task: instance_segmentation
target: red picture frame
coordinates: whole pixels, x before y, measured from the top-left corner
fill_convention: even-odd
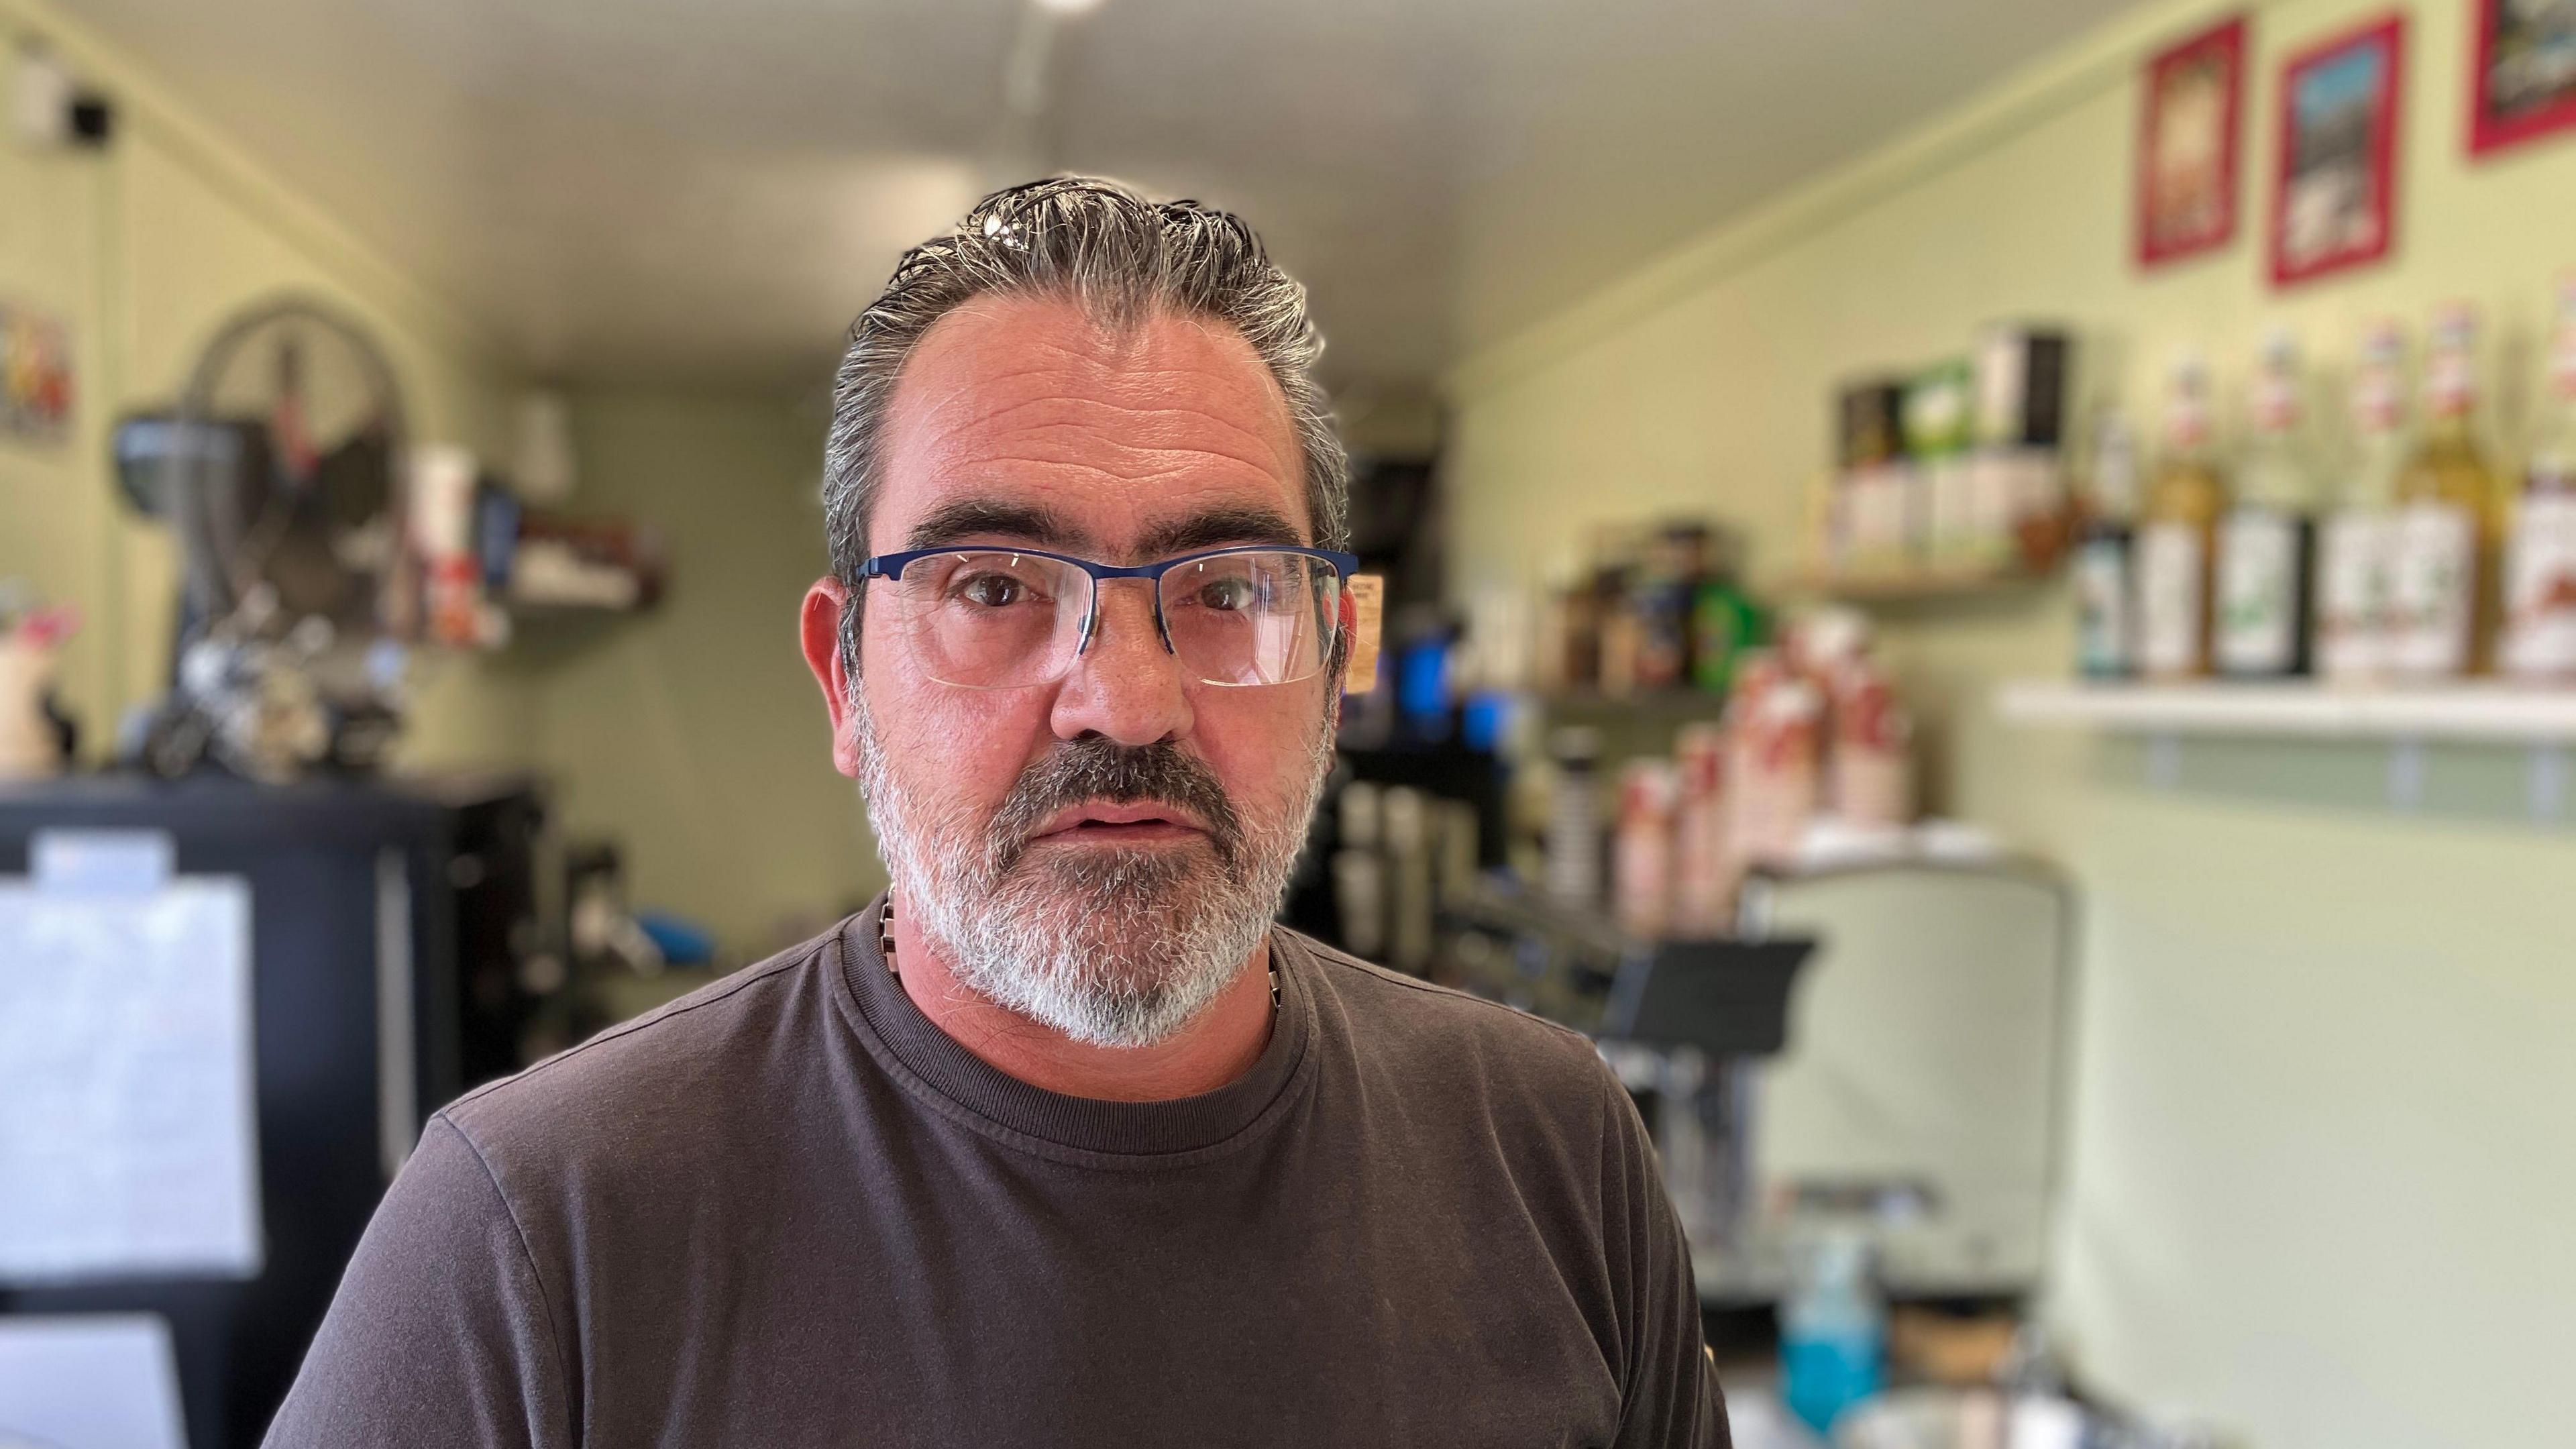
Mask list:
[[[2471,47],[2469,154],[2477,158],[2576,125],[2576,0],[2551,0],[2548,15],[2531,28],[2538,33],[2521,33],[2531,17],[2508,15],[2505,0],[2478,0],[2471,15],[2475,31]]]
[[[2240,14],[2176,43],[2150,58],[2144,71],[2136,157],[2135,256],[2142,270],[2225,247],[2237,234],[2247,21]]]
[[[2304,49],[2284,62],[2280,84],[2279,139],[2270,222],[2271,273],[2275,285],[2291,285],[2370,263],[2388,256],[2394,242],[2405,50],[2405,18],[2399,12]]]

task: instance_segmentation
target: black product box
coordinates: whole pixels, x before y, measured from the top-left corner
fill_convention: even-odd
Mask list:
[[[1903,379],[1874,379],[1843,387],[1838,400],[1837,458],[1845,470],[1885,463],[1903,452],[1902,415],[1906,385]]]
[[[2054,448],[2064,440],[2072,347],[2068,335],[2059,330],[1996,324],[1980,333],[1975,354],[1975,441],[1984,446]]]

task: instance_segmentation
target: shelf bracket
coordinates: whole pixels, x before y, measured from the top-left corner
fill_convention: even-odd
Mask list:
[[[2161,731],[2145,738],[2144,773],[2147,787],[2160,791],[2172,791],[2180,785],[2182,772],[2182,743],[2179,735]]]
[[[2530,751],[2526,790],[2529,813],[2537,823],[2554,823],[2565,819],[2567,814],[2569,778],[2566,747],[2554,744],[2540,744]]]
[[[2417,810],[2423,805],[2429,776],[2429,756],[2423,740],[2410,738],[2396,741],[2390,747],[2387,778],[2388,799],[2392,808],[2407,811]]]

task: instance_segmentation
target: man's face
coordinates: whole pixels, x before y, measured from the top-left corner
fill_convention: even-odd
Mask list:
[[[1246,687],[1204,684],[1164,649],[1153,624],[1151,585],[1122,579],[1099,586],[1097,633],[1061,680],[1011,689],[960,689],[927,676],[899,611],[870,596],[862,618],[855,761],[904,910],[970,987],[1080,1039],[1130,1046],[1170,1035],[1218,993],[1262,938],[1329,762],[1330,674],[1288,684]],[[1225,327],[1173,316],[1106,331],[1069,303],[990,298],[953,312],[925,336],[908,361],[889,410],[868,551],[1015,544],[1125,565],[1227,544],[1313,542],[1298,445],[1281,392],[1247,342]]]

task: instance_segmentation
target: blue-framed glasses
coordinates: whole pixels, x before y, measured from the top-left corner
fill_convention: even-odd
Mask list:
[[[1098,633],[1098,590],[1104,580],[1138,579],[1153,586],[1155,628],[1164,647],[1195,680],[1224,687],[1296,683],[1320,673],[1330,661],[1339,634],[1344,581],[1358,568],[1355,554],[1300,547],[1238,546],[1201,551],[1138,566],[1115,566],[1039,550],[981,547],[914,550],[870,557],[859,571],[871,613],[883,609],[924,673],[940,683],[971,689],[1007,689],[1049,683],[1062,678]]]

